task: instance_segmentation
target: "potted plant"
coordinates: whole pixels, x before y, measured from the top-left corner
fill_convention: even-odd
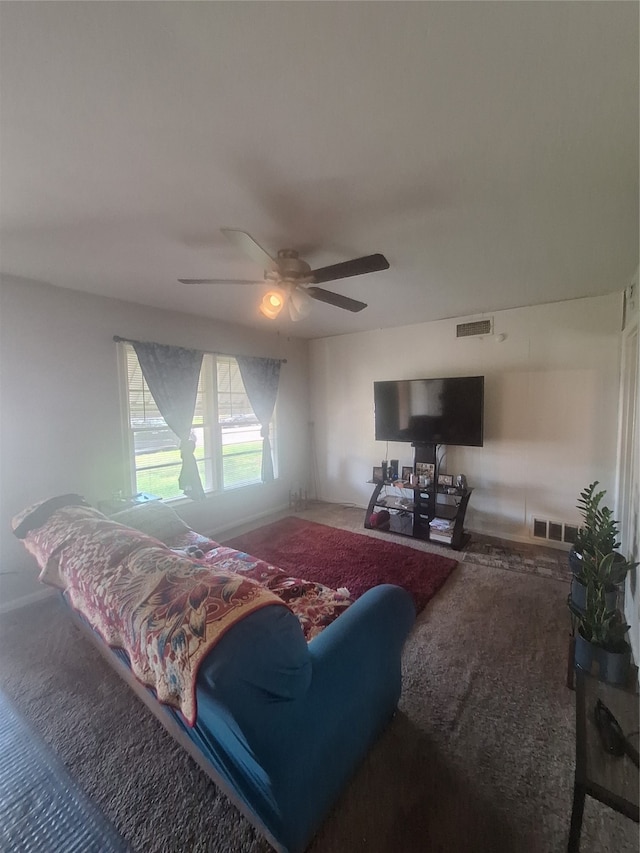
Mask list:
[[[611,550],[603,554],[596,546],[594,555],[585,550],[580,561],[580,571],[572,575],[571,594],[571,601],[577,611],[584,612],[586,605],[587,591],[590,585],[602,588],[606,606],[610,610],[615,610],[617,601],[618,589],[625,579],[627,572],[636,567],[638,563],[628,563],[620,553]]]
[[[575,665],[590,671],[595,660],[598,664],[600,679],[617,685],[626,683],[630,660],[630,646],[626,639],[628,628],[617,606],[618,590],[628,572],[639,564],[630,563],[618,551],[618,524],[609,508],[601,505],[606,491],[597,491],[598,481],[594,481],[579,495],[578,508],[584,520],[569,558],[573,574],[569,607],[577,620],[578,629],[575,639]]]
[[[604,555],[616,551],[620,544],[618,540],[618,522],[613,519],[613,513],[611,509],[600,505],[607,491],[595,491],[600,481],[593,481],[579,496],[577,507],[584,520],[584,524],[579,528],[574,545],[569,554],[569,561],[573,574],[580,574],[582,570],[582,562],[584,554],[595,555],[597,550]]]
[[[578,629],[575,640],[575,665],[591,673],[594,661],[598,663],[598,678],[611,684],[624,685],[628,679],[631,649],[626,637],[629,627],[624,621],[618,609],[607,607],[604,585],[592,579],[587,584],[585,609],[580,611],[571,603],[569,605],[578,622]]]

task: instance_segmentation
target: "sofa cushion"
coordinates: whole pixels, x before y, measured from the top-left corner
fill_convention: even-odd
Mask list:
[[[235,624],[220,640],[214,655],[210,655],[203,661],[198,678],[198,686],[205,689],[229,707],[255,706],[258,695],[261,701],[293,700],[305,694],[311,684],[312,670],[310,654],[298,621],[292,612],[285,607],[268,606],[256,611]]]
[[[120,511],[110,516],[112,520],[145,533],[173,549],[184,549],[190,546],[198,547],[205,552],[215,545],[212,541],[192,530],[188,525],[170,506],[158,500],[145,503]]]

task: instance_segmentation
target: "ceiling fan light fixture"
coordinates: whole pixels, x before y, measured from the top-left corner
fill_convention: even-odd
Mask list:
[[[265,294],[259,307],[260,312],[269,319],[274,319],[278,316],[284,305],[284,296],[279,290],[270,290]]]
[[[288,304],[290,317],[292,321],[296,322],[308,316],[311,310],[311,299],[307,293],[301,288],[294,288],[291,293]]]

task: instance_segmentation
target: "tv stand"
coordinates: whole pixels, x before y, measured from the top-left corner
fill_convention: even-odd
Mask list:
[[[461,550],[471,538],[464,531],[464,520],[468,503],[473,489],[438,486],[436,481],[426,485],[415,485],[399,480],[395,481],[387,480],[376,484],[366,511],[364,527],[404,535],[448,545],[455,550]],[[435,445],[415,445],[415,463],[430,463],[436,465]],[[381,527],[371,524],[371,515],[386,509],[390,515],[388,526]]]

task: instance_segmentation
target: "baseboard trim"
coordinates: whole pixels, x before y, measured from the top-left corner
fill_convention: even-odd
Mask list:
[[[55,594],[55,590],[49,588],[40,590],[13,600],[0,603],[0,615],[16,610],[20,609],[41,600],[49,597]]]

